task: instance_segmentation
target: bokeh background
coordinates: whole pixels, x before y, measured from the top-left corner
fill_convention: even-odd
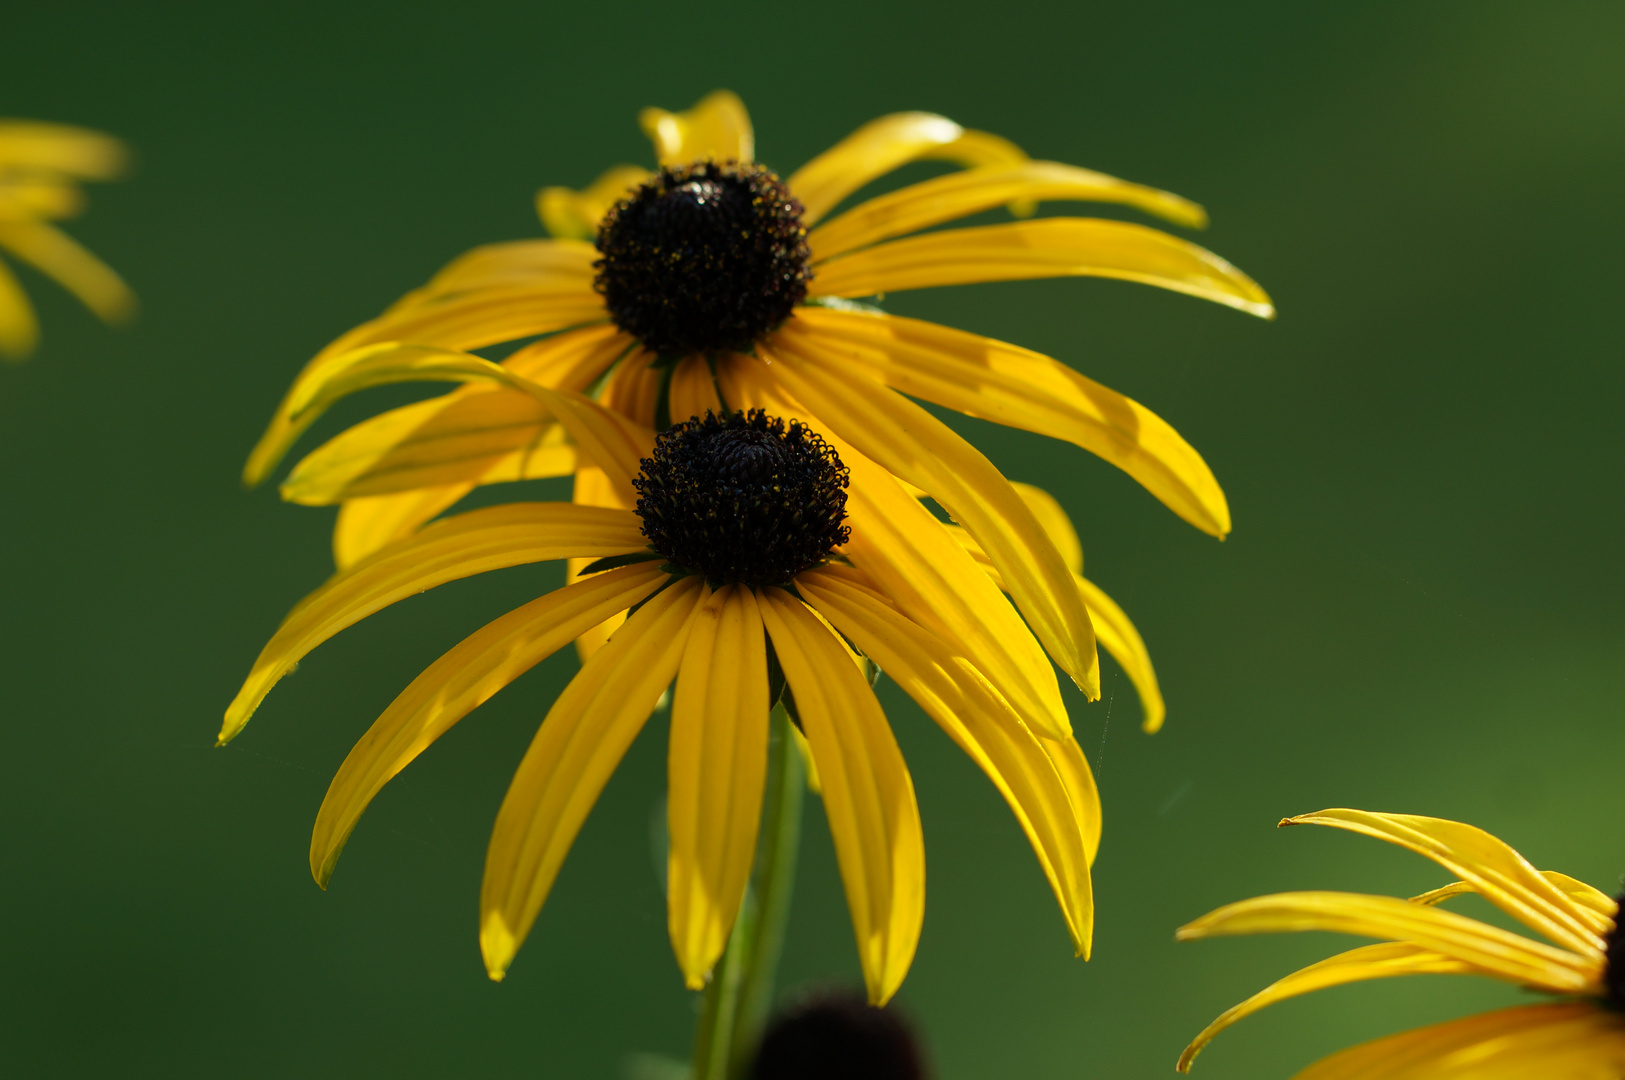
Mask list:
[[[1321,935],[1175,945],[1173,928],[1222,902],[1284,888],[1418,892],[1446,878],[1419,858],[1351,835],[1272,828],[1280,815],[1338,805],[1455,816],[1497,831],[1537,862],[1612,889],[1624,867],[1625,637],[1621,313],[1625,236],[1625,8],[1613,3],[859,4],[816,5],[11,4],[0,39],[0,113],[86,124],[129,139],[140,165],[128,182],[100,187],[74,233],[129,277],[145,308],[134,329],[111,332],[35,276],[45,344],[33,361],[0,374],[0,1062],[14,1076],[620,1076],[629,1052],[686,1054],[695,1015],[667,947],[649,828],[663,785],[664,724],[652,723],[604,794],[507,983],[488,983],[476,953],[476,902],[487,832],[513,766],[576,659],[562,653],[480,710],[392,783],[363,821],[327,894],[305,869],[309,825],[346,749],[413,674],[478,624],[559,580],[556,565],[493,574],[399,604],[314,653],[228,750],[211,748],[221,711],[280,615],[327,574],[330,514],[239,488],[238,467],[275,401],[304,358],[477,242],[538,235],[530,197],[542,183],[584,184],[613,161],[648,161],[635,111],[733,87],[754,111],[761,159],[788,171],[873,115],[924,108],[1012,137],[1032,153],[1176,190],[1210,207],[1206,243],[1263,282],[1280,305],[1276,324],[1139,286],[1088,279],[897,294],[887,306],[1046,350],[1162,413],[1208,458],[1230,495],[1237,528],[1222,545],[1183,524],[1120,473],[1074,448],[957,420],[1011,476],[1050,486],[1078,518],[1092,576],[1130,610],[1153,651],[1171,707],[1165,732],[1143,736],[1132,690],[1108,660],[1102,702],[1071,701],[1106,800],[1095,960],[1076,962],[1035,860],[991,786],[893,687],[885,697],[919,790],[928,843],[929,899],[923,942],[901,1000],[926,1034],[943,1080],[1166,1077],[1183,1042],[1220,1010],[1295,966],[1350,943]],[[1444,978],[1343,988],[1269,1010],[1221,1039],[1196,1067],[1208,1080],[1285,1077],[1320,1055],[1367,1037],[1521,998],[1512,988]],[[857,971],[826,827],[812,809],[784,972],[787,987]],[[382,392],[342,407],[305,446],[347,421],[434,388]]]

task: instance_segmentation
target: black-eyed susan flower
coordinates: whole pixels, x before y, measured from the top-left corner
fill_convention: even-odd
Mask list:
[[[1223,492],[1198,454],[1155,414],[1043,355],[950,328],[858,308],[848,298],[935,285],[1069,275],[1113,277],[1159,285],[1268,317],[1273,309],[1256,283],[1212,253],[1157,230],[1118,221],[1061,217],[932,232],[921,231],[1003,204],[1027,208],[1043,200],[1115,201],[1194,227],[1206,221],[1202,209],[1176,196],[1072,166],[1032,161],[1008,141],[920,112],[874,120],[784,180],[755,161],[751,124],[737,97],[720,91],[682,115],[647,109],[642,120],[657,149],[659,172],[619,165],[583,193],[550,187],[538,197],[541,217],[558,238],[493,245],[465,254],[381,316],[332,342],[301,373],[245,468],[250,484],[264,479],[328,400],[372,378],[356,376],[393,363],[404,380],[424,350],[466,351],[542,335],[502,361],[512,375],[560,390],[582,391],[645,426],[662,429],[671,419],[754,406],[801,417],[949,512],[993,568],[1043,647],[1089,697],[1099,696],[1087,603],[1034,513],[981,455],[909,397],[1071,441],[1120,465],[1184,518],[1218,537],[1231,525]],[[285,499],[310,504],[342,504],[333,544],[341,569],[417,529],[481,483],[571,474],[578,450],[558,421],[531,395],[485,384],[380,415],[346,431],[302,460],[281,487]],[[868,201],[824,222],[844,198],[903,164],[929,157],[969,167]],[[601,505],[603,485],[586,473],[577,477],[575,501]],[[1066,726],[1057,695],[1044,694],[1042,730]],[[582,640],[588,653],[608,627]]]
[[[462,717],[546,656],[617,615],[626,615],[555,701],[519,767],[492,831],[481,898],[480,943],[490,975],[501,979],[534,921],[573,840],[604,784],[657,702],[673,681],[668,786],[670,937],[686,982],[701,986],[728,940],[750,872],[762,799],[770,706],[781,695],[804,731],[834,840],[871,1001],[890,998],[912,959],[923,913],[924,869],[921,826],[908,771],[869,682],[871,663],[908,692],[979,765],[1004,795],[1035,848],[1078,952],[1086,955],[1093,929],[1089,869],[1100,834],[1099,802],[1087,762],[1069,734],[1034,726],[1007,695],[1038,694],[1049,665],[1027,634],[991,578],[959,541],[889,474],[808,424],[758,411],[710,413],[654,434],[582,394],[529,383],[505,368],[462,354],[424,349],[416,373],[489,379],[530,394],[566,429],[613,505],[519,502],[444,518],[357,561],[299,604],[264,649],[224,720],[221,743],[235,737],[276,682],[323,640],[390,604],[446,582],[501,567],[567,557],[592,561],[575,580],[478,630],[429,667],[386,709],[341,765],[318,814],[310,853],[311,872],[324,887],[359,816],[384,784]],[[370,377],[386,382],[401,370],[398,349]],[[910,534],[908,545],[888,545],[876,537]]]
[[[131,316],[135,306],[133,294],[115,272],[51,223],[76,215],[84,208],[80,181],[114,179],[123,172],[126,156],[122,143],[108,136],[76,127],[32,121],[0,119],[0,250],[59,282],[106,322],[119,322]],[[38,340],[38,325],[34,310],[16,277],[0,259],[0,359],[20,360],[32,352]]]
[[[1313,990],[1365,980],[1415,974],[1476,974],[1556,996],[1563,1000],[1488,1012],[1371,1041],[1328,1057],[1296,1075],[1298,1080],[1612,1080],[1625,1074],[1625,950],[1616,935],[1617,902],[1606,894],[1563,873],[1537,870],[1506,843],[1471,825],[1436,818],[1336,809],[1282,820],[1281,825],[1318,824],[1342,828],[1398,844],[1435,861],[1460,880],[1412,898],[1332,892],[1297,892],[1258,897],[1221,908],[1178,930],[1180,940],[1239,934],[1323,930],[1382,939],[1384,943],[1350,950],[1293,973],[1224,1013],[1194,1040],[1177,1063],[1181,1072],[1219,1031],[1268,1005]],[[1548,941],[1541,941],[1438,908],[1437,904],[1464,893],[1476,893]]]

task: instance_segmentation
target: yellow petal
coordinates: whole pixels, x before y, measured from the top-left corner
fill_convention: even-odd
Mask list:
[[[919,704],[987,775],[1007,801],[1029,839],[1058,900],[1077,954],[1088,957],[1093,929],[1093,904],[1086,843],[1066,787],[1042,742],[1026,726],[1002,696],[960,651],[903,615],[891,605],[839,575],[815,569],[797,576],[798,591],[833,625]],[[1083,813],[1098,818],[1098,802]]]
[[[692,619],[707,590],[693,577],[679,580],[644,604],[607,645],[586,663],[549,710],[519,767],[500,808],[489,845],[481,891],[480,947],[491,979],[502,979],[537,916],[571,844],[603,787],[679,667]]]
[[[1625,1074],[1625,1017],[1585,1001],[1559,1004],[1528,1005],[1484,1013],[1368,1042],[1325,1058],[1297,1074],[1292,1080],[1582,1080],[1615,1080]]]
[[[425,286],[408,293],[389,308],[381,322],[411,310],[429,308],[453,296],[486,293],[495,289],[523,300],[529,290],[541,295],[591,291],[595,272],[593,265],[599,254],[591,243],[566,240],[520,240],[482,245],[460,255],[436,273]]]
[[[1577,913],[1595,933],[1604,937],[1612,930],[1618,910],[1617,902],[1607,894],[1569,876],[1555,871],[1541,871],[1544,877],[1576,903],[1578,909]],[[1411,898],[1410,902],[1430,905],[1438,904],[1453,897],[1477,891],[1471,884],[1459,881]]]
[[[812,341],[833,362],[881,381],[903,393],[970,415],[1071,442],[1124,470],[1183,519],[1221,539],[1230,529],[1231,519],[1224,493],[1202,457],[1169,425],[1149,409],[1085,377],[1048,356],[925,321],[808,306],[800,309],[775,338],[805,348]]]
[[[1012,487],[1028,506],[1070,569],[1081,575],[1084,568],[1084,553],[1075,527],[1064,509],[1055,497],[1040,487],[1017,481],[1011,481]]]
[[[122,173],[127,163],[127,152],[122,142],[99,132],[73,126],[36,121],[7,119],[0,121],[0,163],[10,167],[48,170],[92,180],[114,179]]]
[[[815,157],[790,177],[786,184],[804,207],[803,221],[810,227],[854,191],[905,164],[924,158],[941,158],[967,165],[1008,164],[1025,160],[1025,154],[1007,140],[977,132],[969,132],[945,117],[921,111],[887,115],[864,125],[826,151]]]
[[[605,507],[630,511],[634,509],[636,500],[621,488],[613,484],[603,470],[585,463],[577,470],[572,487],[572,503],[582,506]],[[576,643],[579,658],[584,664],[626,620],[625,612],[612,615],[602,623],[579,636]],[[581,580],[581,571],[596,560],[589,558],[571,558],[566,563],[566,584]]]
[[[500,390],[461,396],[451,402],[433,401],[395,410],[342,433],[301,460],[278,489],[285,500],[306,505],[329,505],[346,499],[482,480],[498,464],[508,464],[513,478],[569,475],[575,468],[576,454],[563,429],[533,396],[519,391]]]
[[[1177,930],[1179,941],[1229,935],[1320,930],[1408,942],[1467,963],[1480,974],[1555,993],[1600,993],[1601,963],[1445,910],[1391,897],[1325,891],[1272,894],[1227,905]]]
[[[613,205],[629,194],[631,189],[648,179],[652,174],[641,166],[617,165],[604,172],[587,188],[579,192],[565,187],[549,187],[539,190],[536,201],[538,216],[546,229],[555,237],[591,241],[595,235],[601,222]]]
[[[330,785],[313,829],[309,862],[316,881],[325,889],[344,845],[363,812],[384,785],[457,722],[525,672],[569,642],[583,630],[643,600],[668,578],[652,561],[602,573],[534,600],[477,630],[419,675],[391,704],[353,748]]]
[[[397,601],[451,581],[498,568],[575,556],[596,557],[640,551],[646,546],[636,516],[628,512],[555,503],[515,503],[470,512],[440,521],[334,577],[295,607],[261,653],[227,713],[218,741],[225,744],[241,730],[272,686],[316,646],[348,626]]]
[[[1595,961],[1601,958],[1606,946],[1582,908],[1508,845],[1483,830],[1462,823],[1421,816],[1376,813],[1347,809],[1333,809],[1284,819],[1282,825],[1317,824],[1350,830],[1403,846],[1434,861],[1472,886],[1495,906],[1559,944]]]
[[[1415,974],[1477,974],[1474,965],[1407,943],[1381,943],[1344,952],[1294,972],[1223,1013],[1194,1039],[1182,1053],[1176,1067],[1178,1072],[1188,1072],[1196,1056],[1219,1033],[1241,1019],[1277,1002],[1314,991],[1353,982]]]
[[[1275,311],[1267,295],[1253,280],[1210,251],[1157,230],[1134,224],[1097,219],[1059,217],[1022,222],[942,231],[896,240],[821,263],[809,287],[808,296],[860,297],[934,286],[1066,276],[1093,276],[1135,281],[1211,300],[1261,317],[1272,318]]]
[[[111,323],[125,322],[135,313],[136,303],[134,295],[116,272],[56,227],[42,222],[26,221],[0,221],[0,246],[33,266],[65,287],[101,318]]]
[[[923,919],[925,880],[923,836],[911,778],[882,710],[839,639],[796,599],[776,587],[761,592],[761,613],[790,689],[820,777],[823,803],[835,846],[871,1005],[884,1005],[900,986],[914,955]]]
[[[716,90],[685,112],[674,113],[655,107],[644,108],[639,117],[640,125],[653,144],[660,165],[681,165],[704,160],[749,162],[754,158],[753,131],[749,115],[740,99],[732,91]]]
[[[944,527],[892,475],[834,435],[814,415],[766,376],[761,365],[737,356],[718,368],[728,402],[738,407],[763,407],[775,416],[798,418],[831,441],[851,475],[847,507],[851,538],[843,551],[906,615],[962,649],[1037,733],[1056,740],[1067,736],[1071,728],[1052,665],[1011,604]]]
[[[673,373],[669,393],[669,412],[673,422],[681,422],[687,419],[704,416],[709,412],[722,412],[723,408],[718,396],[714,380],[705,359],[696,356],[683,359]]]
[[[574,450],[562,441],[563,430],[542,423],[549,414],[530,395],[475,383],[437,398],[389,411],[355,425],[303,459],[282,486],[282,497],[298,502],[321,504],[374,492],[416,487],[481,484],[567,474],[574,466]],[[514,374],[556,389],[584,389],[626,348],[620,334],[596,327],[562,334],[519,350],[500,365]],[[468,403],[468,396],[498,394],[498,400]],[[447,501],[412,523],[413,528],[451,503]],[[481,448],[493,451],[494,457],[466,452]],[[512,423],[527,417],[534,422],[526,426]]]
[[[85,200],[82,190],[72,182],[54,177],[8,174],[2,161],[0,164],[0,219],[60,219],[75,216],[84,209]]]
[[[754,858],[767,766],[769,694],[763,626],[752,589],[726,585],[701,604],[690,631],[673,697],[668,762],[667,814],[669,841],[667,886],[669,935],[689,989],[703,989],[709,972],[725,947],[743,899]]]
[[[813,263],[1018,200],[1038,201],[1061,200],[1117,203],[1136,207],[1188,227],[1202,228],[1208,220],[1201,207],[1178,196],[1089,170],[1053,162],[1029,161],[1008,167],[972,169],[928,180],[870,199],[812,231],[807,238]]]
[[[1090,699],[1099,697],[1099,674],[1090,620],[1065,562],[1027,505],[986,457],[921,407],[879,384],[865,385],[833,369],[821,349],[803,341],[805,355],[783,348],[758,350],[773,378],[810,409],[824,427],[890,472],[924,489],[976,539],[1000,570],[1016,604],[1051,657]]]
[[[474,488],[473,482],[388,495],[349,499],[340,508],[334,528],[333,547],[336,568],[342,572],[389,544],[411,535],[420,526],[457,502]]]
[[[12,271],[0,260],[0,358],[13,361],[23,359],[33,351],[38,339],[38,324],[31,304]]]

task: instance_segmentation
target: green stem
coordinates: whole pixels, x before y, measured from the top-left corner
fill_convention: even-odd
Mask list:
[[[752,884],[707,991],[694,1049],[691,1080],[734,1080],[743,1075],[770,1010],[794,885],[805,785],[805,769],[788,715],[782,704],[773,708],[769,766],[764,802],[764,816]]]

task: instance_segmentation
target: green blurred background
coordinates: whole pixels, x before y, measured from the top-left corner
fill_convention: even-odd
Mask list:
[[[1229,492],[1237,528],[1223,545],[1184,525],[1119,472],[1071,447],[961,421],[1010,476],[1052,487],[1077,517],[1093,577],[1132,613],[1152,649],[1171,707],[1165,732],[1144,737],[1131,687],[1108,660],[1103,701],[1073,710],[1106,800],[1095,960],[1076,962],[1035,859],[991,786],[893,687],[884,694],[918,787],[930,859],[925,935],[901,1000],[926,1032],[943,1078],[1165,1077],[1185,1040],[1228,1004],[1345,942],[1322,935],[1174,945],[1173,928],[1224,901],[1291,887],[1415,893],[1447,879],[1417,857],[1351,835],[1272,829],[1280,815],[1338,805],[1453,816],[1498,832],[1537,862],[1612,889],[1625,862],[1619,779],[1625,759],[1620,294],[1625,236],[1625,9],[1616,3],[836,4],[811,6],[12,4],[0,37],[0,111],[115,132],[140,155],[129,182],[99,187],[74,233],[126,275],[145,305],[132,331],[111,332],[33,275],[45,345],[28,365],[0,370],[0,926],[0,1057],[9,1075],[617,1077],[629,1051],[686,1053],[694,1016],[668,948],[648,829],[663,786],[664,725],[652,723],[604,794],[508,981],[488,983],[475,946],[478,883],[490,821],[534,725],[577,663],[561,654],[484,707],[394,782],[360,825],[328,894],[312,884],[304,860],[314,810],[346,749],[411,676],[474,627],[560,579],[555,565],[485,576],[397,605],[314,653],[229,750],[211,748],[221,711],[282,613],[327,574],[330,515],[238,487],[238,467],[279,394],[310,353],[477,242],[537,235],[531,193],[649,155],[633,118],[646,103],[681,109],[718,85],[741,92],[755,116],[760,158],[787,172],[873,115],[923,108],[1011,137],[1033,153],[1171,189],[1207,204],[1216,223],[1200,240],[1262,281],[1282,311],[1275,324],[1140,286],[1083,279],[898,294],[887,306],[1043,349],[1156,409],[1206,456]],[[1344,988],[1271,1009],[1220,1040],[1196,1067],[1209,1080],[1280,1077],[1351,1041],[1521,998],[1511,988],[1445,978]],[[811,813],[784,974],[788,987],[857,970],[826,828]],[[352,401],[316,435],[424,390]]]

